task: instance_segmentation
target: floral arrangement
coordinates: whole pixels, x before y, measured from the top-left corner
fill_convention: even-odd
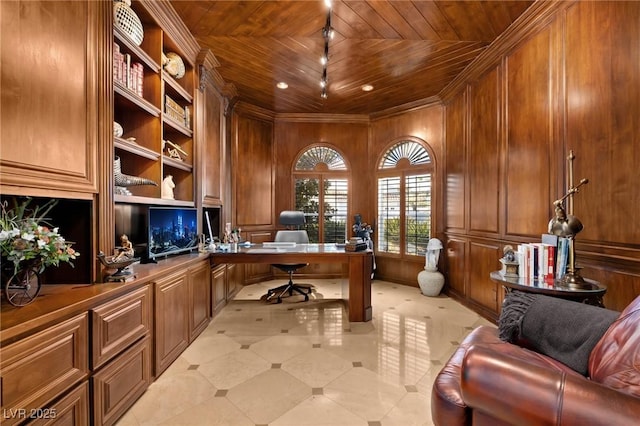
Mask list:
[[[8,201],[1,204],[0,225],[0,252],[3,261],[13,262],[15,273],[27,264],[31,264],[38,268],[40,274],[47,266],[58,266],[60,262],[67,262],[73,267],[72,261],[81,254],[71,247],[73,243],[67,241],[60,235],[57,227],[51,227],[46,221],[46,216],[58,201],[52,200],[40,207],[36,207],[32,210],[27,209],[32,199],[28,199],[19,205],[16,201],[13,208],[8,208]]]

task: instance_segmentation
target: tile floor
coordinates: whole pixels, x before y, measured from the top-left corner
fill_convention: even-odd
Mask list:
[[[343,304],[336,299],[340,297],[340,282],[336,280],[305,280],[316,287],[311,300],[305,303],[300,295],[284,299],[282,304],[270,304],[260,300],[267,290],[284,282],[273,281],[247,286],[213,319],[208,327],[156,381],[120,420],[118,426],[148,425],[293,426],[390,426],[431,425],[430,395],[433,379],[462,339],[476,326],[491,323],[444,295],[434,298],[423,296],[419,289],[377,280],[372,283],[373,321],[365,323],[349,323]]]

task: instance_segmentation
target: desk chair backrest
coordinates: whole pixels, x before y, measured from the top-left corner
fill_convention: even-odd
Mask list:
[[[280,224],[287,227],[287,229],[277,231],[275,238],[275,242],[294,242],[304,244],[309,243],[309,239],[306,230],[300,229],[305,223],[305,218],[303,212],[297,211],[282,211],[279,220]]]

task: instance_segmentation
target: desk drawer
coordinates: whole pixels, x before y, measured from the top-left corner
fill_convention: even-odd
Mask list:
[[[46,408],[37,410],[31,415],[36,419],[28,423],[29,426],[61,426],[86,425],[90,424],[89,409],[89,388],[88,381],[85,381],[58,401]]]
[[[151,332],[151,296],[150,287],[147,285],[124,296],[95,308],[91,311],[92,331],[92,368],[96,370],[139,339]]]
[[[39,409],[81,381],[88,377],[88,322],[86,313],[55,325],[38,333],[0,349],[1,399],[3,413],[13,413],[23,409],[27,412]],[[5,425],[14,424],[23,420],[16,416],[3,419]]]
[[[92,379],[93,385],[93,405],[94,425],[112,425],[121,417],[146,390],[151,383],[151,349],[151,338],[147,336],[127,350],[94,375]]]

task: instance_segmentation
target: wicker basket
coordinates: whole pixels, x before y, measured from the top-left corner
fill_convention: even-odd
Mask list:
[[[144,32],[142,24],[139,18],[130,6],[130,0],[119,1],[121,0],[114,0],[114,25],[128,35],[131,40],[139,46],[143,42]]]

